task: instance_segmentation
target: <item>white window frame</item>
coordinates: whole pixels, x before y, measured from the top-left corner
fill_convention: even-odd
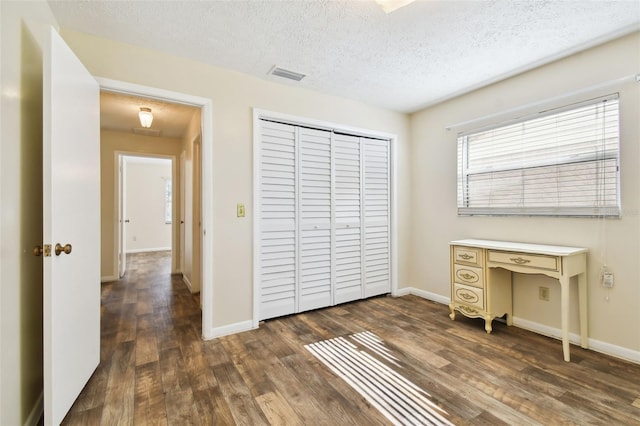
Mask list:
[[[492,126],[461,133],[458,136],[457,174],[458,172],[457,193],[458,215],[463,216],[477,215],[494,216],[558,216],[581,217],[619,217],[621,212],[620,191],[620,113],[618,93],[609,95],[518,118]],[[491,163],[482,169],[469,164],[469,138],[489,131],[504,129],[517,124],[525,124],[545,117],[551,118],[560,114],[586,107],[606,104],[608,102],[615,103],[617,116],[617,132],[614,149],[609,144],[604,152],[583,153],[579,155],[548,156],[518,165],[493,167]],[[508,206],[492,204],[492,200],[472,199],[469,176],[521,170],[523,174],[536,168],[551,167],[568,167],[572,164],[593,164],[596,168],[615,160],[615,203],[611,201],[612,194],[609,194],[609,201],[601,205],[579,206],[570,203],[566,204],[542,206],[526,205],[514,203]],[[521,188],[512,187],[514,193],[521,191],[521,204],[527,189],[524,177]],[[603,175],[596,172],[593,178],[594,183],[600,183]],[[613,184],[610,177],[606,184]],[[509,146],[510,141],[504,145]]]

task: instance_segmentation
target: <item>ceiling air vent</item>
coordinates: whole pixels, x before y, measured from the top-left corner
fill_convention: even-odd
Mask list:
[[[289,79],[291,80],[298,81],[302,80],[306,75],[275,66],[271,70],[270,74],[276,76]]]

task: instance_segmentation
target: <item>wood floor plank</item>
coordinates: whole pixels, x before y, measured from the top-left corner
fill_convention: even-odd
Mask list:
[[[159,360],[158,345],[157,339],[154,331],[146,331],[142,332],[138,332],[135,342],[136,350],[136,366],[152,362],[155,362]]]
[[[254,338],[247,341],[241,336],[228,336],[221,340],[226,351],[230,354],[234,364],[247,386],[253,397],[255,398],[268,393],[275,395],[276,391],[272,383],[267,376],[266,369],[280,359],[262,342],[256,342]],[[245,337],[252,333],[244,333]]]
[[[194,394],[194,398],[197,411],[199,414],[200,424],[205,425],[233,425],[235,422],[233,415],[219,386],[205,391],[196,391]]]
[[[165,398],[163,390],[159,362],[155,361],[136,366],[135,373],[135,394],[134,421],[136,424],[153,425],[167,425],[167,418],[165,406]]]
[[[106,425],[123,424],[134,418],[135,366],[135,342],[129,341],[118,344],[110,361],[109,376],[105,397],[104,407],[102,412],[101,423]]]
[[[129,254],[125,279],[101,285],[101,363],[64,420],[64,425],[150,425],[233,425],[281,425],[391,424],[381,411],[349,383],[304,346],[337,338],[349,341],[357,355],[384,366],[422,391],[428,403],[455,425],[554,425],[559,424],[640,425],[640,366],[572,345],[572,363],[563,362],[561,342],[494,320],[494,333],[486,334],[483,321],[458,315],[455,321],[448,319],[449,307],[414,296],[374,298],[261,322],[258,329],[207,341],[202,340],[199,298],[192,296],[179,275],[171,275],[171,254],[167,252]],[[397,401],[400,395],[387,395]]]
[[[283,396],[276,391],[272,392],[267,392],[256,397],[256,401],[265,415],[269,424],[276,426],[299,426],[304,425]]]
[[[233,417],[235,424],[242,425],[267,425],[268,421],[264,414],[250,392],[237,370],[233,365],[228,363],[217,366],[213,369],[217,380],[220,385],[221,392]]]

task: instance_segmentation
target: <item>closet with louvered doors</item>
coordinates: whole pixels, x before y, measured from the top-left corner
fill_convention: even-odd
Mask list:
[[[339,133],[329,130],[263,120],[259,120],[259,147],[257,151],[258,185],[256,266],[259,320],[330,306],[390,292],[391,288],[390,269],[390,168],[389,141]]]

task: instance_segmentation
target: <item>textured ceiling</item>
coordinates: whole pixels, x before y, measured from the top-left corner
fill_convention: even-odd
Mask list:
[[[271,1],[265,0],[205,1],[63,1],[49,0],[60,26],[189,58],[287,84],[291,84],[404,112],[410,112],[599,43],[640,29],[640,2],[592,0],[574,1],[540,0],[417,1],[387,15],[374,1],[338,0]],[[298,83],[267,75],[274,65],[307,74],[305,79]]]
[[[126,132],[132,132],[152,136],[158,136],[176,138],[182,138],[185,134],[189,123],[194,114],[199,112],[199,108],[180,104],[170,103],[140,97],[102,91],[100,97],[100,109],[101,129]],[[154,118],[150,129],[142,129],[139,121],[138,114],[140,107],[151,107]]]

